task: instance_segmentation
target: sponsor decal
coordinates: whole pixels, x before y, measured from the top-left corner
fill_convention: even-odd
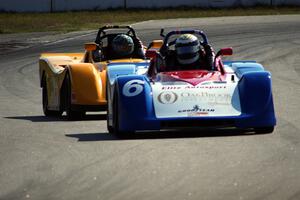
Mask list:
[[[212,83],[219,84],[226,84],[228,82],[226,81],[215,81]]]
[[[222,85],[202,85],[200,86],[164,86],[160,89],[163,90],[173,90],[188,89],[226,89],[226,86]]]
[[[175,93],[171,91],[163,91],[165,92],[161,92],[158,96],[158,101],[162,104],[172,104],[176,102],[178,98],[178,95]]]
[[[183,92],[180,94],[180,98],[182,102],[187,102],[191,101],[196,102],[206,102],[212,104],[222,104],[226,105],[231,104],[231,102],[232,96],[229,94],[221,94],[206,92],[191,93],[189,92]]]
[[[122,91],[124,96],[131,97],[139,95],[143,90],[144,81],[140,80],[131,80],[127,82],[124,86]]]
[[[226,86],[218,85],[209,85],[211,86],[207,85],[206,86],[200,85],[202,86],[187,86],[183,89],[226,89]]]
[[[160,89],[163,90],[174,90],[183,89],[183,87],[177,86],[164,86]]]
[[[187,113],[188,116],[195,116],[208,115],[210,113],[215,112],[215,109],[211,108],[203,108],[197,105],[194,105],[196,106],[192,106],[194,107],[190,109],[186,109],[178,110],[178,113]]]

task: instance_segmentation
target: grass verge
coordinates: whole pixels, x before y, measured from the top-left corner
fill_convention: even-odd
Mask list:
[[[183,18],[209,17],[228,16],[239,16],[262,15],[271,15],[294,14],[300,14],[300,7],[255,7],[251,8],[242,8],[220,9],[208,9],[192,8],[147,10],[118,10],[96,11],[67,12],[51,13],[0,13],[0,34],[9,33],[32,32],[54,31],[61,32],[66,32],[83,30],[96,29],[105,24],[114,23],[112,24],[123,23],[130,23],[154,19]]]

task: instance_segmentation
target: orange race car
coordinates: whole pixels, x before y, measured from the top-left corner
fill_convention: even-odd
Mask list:
[[[40,85],[42,89],[43,111],[46,116],[60,117],[65,110],[67,119],[79,119],[83,117],[87,111],[105,111],[107,107],[106,88],[107,70],[111,64],[115,66],[120,63],[117,74],[127,74],[126,70],[122,72],[122,65],[127,64],[139,69],[139,73],[142,71],[147,71],[150,62],[145,57],[145,48],[137,37],[134,29],[129,26],[105,26],[99,29],[95,42],[85,44],[85,53],[43,53],[39,60],[39,65]]]

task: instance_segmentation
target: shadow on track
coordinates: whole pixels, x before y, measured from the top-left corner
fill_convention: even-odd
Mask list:
[[[64,136],[68,137],[77,138],[79,142],[102,141],[125,140],[136,140],[159,139],[174,139],[187,138],[210,137],[221,137],[244,136],[250,136],[256,134],[250,131],[246,132],[245,130],[231,129],[203,129],[197,130],[191,130],[185,131],[187,130],[166,131],[150,132],[145,132],[137,133],[129,135],[124,135],[122,136],[113,134],[105,133],[89,133],[67,134]]]
[[[67,116],[57,117],[47,117],[42,115],[40,116],[20,116],[6,117],[4,118],[11,119],[26,120],[34,122],[55,122],[64,121],[68,121],[66,117]],[[76,120],[71,120],[74,121],[85,121],[102,120],[106,120],[106,114],[87,114],[89,115],[85,115],[82,119]]]

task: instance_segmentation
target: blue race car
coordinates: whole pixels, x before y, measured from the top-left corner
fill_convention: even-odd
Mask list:
[[[259,133],[269,133],[273,132],[276,121],[273,102],[270,72],[264,70],[263,66],[253,61],[222,61],[222,56],[232,55],[232,48],[222,48],[216,55],[210,46],[207,38],[203,31],[197,30],[190,30],[172,31],[165,35],[162,30],[163,41],[154,40],[150,45],[146,54],[152,58],[149,68],[132,64],[109,66],[107,74],[107,87],[108,109],[107,126],[110,133],[132,133],[136,131],[147,130],[178,129],[189,127],[234,127],[244,130],[250,130]],[[205,61],[201,66],[183,69],[175,66],[173,60],[176,53],[174,49],[177,38],[183,34],[192,34],[198,37],[201,46],[202,56]],[[156,48],[159,43],[160,48]]]

